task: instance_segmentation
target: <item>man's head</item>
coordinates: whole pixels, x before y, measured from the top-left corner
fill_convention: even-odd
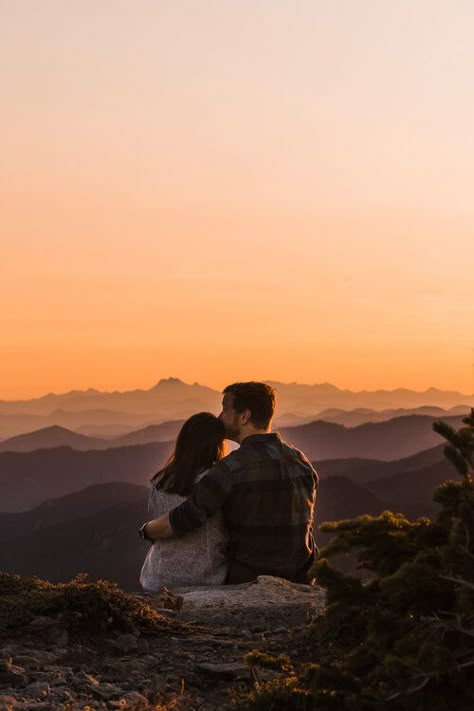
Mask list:
[[[244,383],[235,383],[226,387],[223,392],[223,408],[219,417],[225,426],[226,437],[240,443],[247,436],[251,434],[269,432],[275,408],[275,390],[270,386],[260,382],[246,382]]]

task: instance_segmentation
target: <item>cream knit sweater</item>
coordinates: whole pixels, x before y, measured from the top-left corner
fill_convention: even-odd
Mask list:
[[[146,592],[158,591],[163,586],[168,588],[198,585],[223,585],[227,572],[227,552],[228,536],[225,530],[221,510],[201,527],[184,536],[156,541],[150,548],[141,570],[140,583]],[[186,497],[169,493],[152,485],[148,508],[149,518],[157,518],[185,501]],[[207,470],[196,476],[196,481],[207,474]]]

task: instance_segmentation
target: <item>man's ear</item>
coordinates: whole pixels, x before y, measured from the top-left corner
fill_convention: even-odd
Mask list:
[[[249,409],[245,409],[244,411],[239,414],[240,420],[241,425],[247,425],[249,422],[251,418],[252,413]]]

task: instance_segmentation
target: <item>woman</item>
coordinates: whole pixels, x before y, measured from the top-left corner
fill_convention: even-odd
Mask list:
[[[156,541],[149,550],[140,574],[140,582],[145,592],[154,592],[164,586],[171,587],[198,585],[223,585],[227,572],[227,547],[228,539],[220,511],[199,529],[183,537]],[[164,468],[153,477],[148,510],[151,518],[156,518],[169,511],[184,501],[190,494],[194,485],[208,470],[213,464],[225,455],[224,427],[220,420],[210,413],[202,412],[191,416],[183,425],[178,435],[174,451]]]

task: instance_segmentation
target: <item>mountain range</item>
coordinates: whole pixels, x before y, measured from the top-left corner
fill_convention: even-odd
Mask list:
[[[316,460],[353,457],[362,457],[366,459],[392,460],[405,457],[433,446],[439,441],[439,436],[433,432],[432,425],[436,418],[425,415],[407,415],[378,423],[371,423],[350,427],[318,420],[294,427],[284,427],[279,430],[284,439],[301,449],[311,458]],[[29,452],[66,446],[78,450],[97,450],[174,440],[183,421],[177,420],[143,428],[118,437],[105,439],[88,437],[61,427],[54,426],[6,439],[0,443],[0,452]],[[461,416],[444,417],[443,419],[457,428],[462,420]]]
[[[66,447],[36,450],[31,452],[0,452],[0,505],[3,512],[21,512],[38,506],[47,500],[75,492],[88,486],[117,481],[147,486],[150,478],[165,462],[171,450],[171,442],[155,442],[141,445],[82,451]],[[451,468],[443,456],[443,448],[437,438],[436,446],[410,456],[390,461],[353,455],[339,456],[344,450],[334,439],[332,443],[336,456],[312,458],[322,478],[343,477],[365,487],[384,501],[399,503],[418,515],[420,501],[425,501],[435,485],[452,476]],[[382,432],[376,446],[381,448],[380,439],[384,438]],[[390,481],[387,486],[376,483],[381,481]],[[391,423],[380,423],[386,426]]]
[[[438,508],[432,498],[433,491],[446,480],[456,480],[457,474],[443,454],[444,445],[437,446],[401,460],[389,462],[384,461],[353,459],[320,461],[317,466],[325,489],[327,482],[343,477],[371,492],[379,501],[383,502],[385,508],[391,508],[402,512],[410,518],[416,518],[423,515],[432,516]]]
[[[147,517],[146,509],[149,487],[120,481],[110,481],[104,484],[90,486],[64,496],[48,499],[30,510],[16,513],[0,513],[0,569],[8,572],[39,576],[53,581],[66,580],[81,572],[88,572],[94,579],[103,577],[116,581],[127,590],[137,590],[139,571],[148,547],[138,538],[137,529]],[[319,531],[320,524],[329,520],[339,520],[365,514],[377,515],[387,509],[399,511],[412,518],[436,513],[437,505],[431,500],[434,486],[456,475],[442,455],[442,445],[394,463],[356,460],[321,461],[318,466],[321,477],[315,512],[316,541],[320,547],[328,542],[330,535]],[[341,560],[342,569],[353,564],[350,560]],[[68,451],[80,458],[84,453]]]
[[[53,581],[67,580],[82,572],[87,572],[94,578],[106,578],[117,582],[128,590],[139,590],[138,576],[146,551],[146,545],[139,539],[138,529],[145,519],[148,490],[144,487],[114,482],[101,487],[94,486],[68,496],[46,502],[38,508],[28,512],[17,514],[0,514],[0,570],[31,576],[35,575]]]
[[[138,590],[138,574],[148,547],[137,537],[137,529],[145,519],[150,477],[166,462],[184,417],[199,410],[220,411],[221,395],[216,390],[170,378],[148,390],[108,393],[93,390],[46,396],[28,401],[0,402],[0,499],[0,570],[64,581],[85,570],[93,577],[113,579],[129,590]],[[441,418],[457,429],[469,408],[467,395],[430,390],[420,394],[405,390],[352,393],[328,384],[314,386],[274,383],[278,390],[280,416],[274,421],[283,438],[303,450],[313,460],[321,478],[315,515],[318,545],[326,544],[330,536],[319,531],[320,523],[366,514],[378,514],[387,509],[399,511],[412,518],[436,513],[437,505],[432,499],[433,488],[457,475],[444,457],[442,439],[431,429],[434,421]],[[354,562],[342,560],[342,568]]]
[[[380,411],[367,408],[359,408],[352,410],[342,410],[337,408],[333,408],[319,412],[316,419],[334,423],[341,424],[347,427],[354,427],[363,424],[369,423],[382,422],[399,417],[417,415],[424,415],[440,419],[457,415],[465,415],[470,409],[468,405],[460,405],[446,409],[440,407],[430,406],[424,406],[413,408],[402,408],[383,410]],[[297,424],[304,424],[310,421],[308,418],[301,418],[299,422],[288,422],[280,426],[293,426]]]
[[[94,578],[106,578],[116,581],[127,590],[137,590],[139,572],[148,548],[138,537],[138,528],[147,517],[146,510],[149,488],[121,482],[112,482],[99,486],[93,486],[57,499],[49,500],[32,510],[20,513],[0,514],[0,570],[26,575],[34,575],[54,581],[68,580],[81,572],[87,572]],[[335,477],[325,481],[319,492],[315,524],[336,518],[343,518],[367,512],[377,514],[387,506],[371,492],[343,477]],[[323,545],[327,538],[326,534],[317,534],[318,544]]]
[[[147,486],[152,475],[164,464],[170,453],[170,443],[152,443],[133,447],[120,447],[104,450],[79,451],[64,447],[27,452],[0,452],[0,510],[7,512],[22,512],[37,506],[47,500],[78,491],[90,485],[106,483],[111,481],[132,483]]]
[[[427,406],[434,406],[444,408],[449,408],[472,402],[472,395],[462,394],[455,391],[444,391],[434,388],[430,388],[424,391],[413,391],[402,387],[394,390],[358,391],[344,390],[328,383],[309,385],[293,383],[288,384],[275,381],[268,381],[277,389],[280,412],[290,411],[296,414],[309,414],[332,408],[347,410],[358,408],[368,408],[376,410],[382,410],[398,408],[408,409]]]
[[[164,464],[172,449],[171,441],[159,441],[158,437],[168,437],[177,427],[177,422],[171,422],[157,427],[162,429],[157,434],[153,427],[136,432],[132,439],[129,435],[112,441],[87,438],[62,428],[51,428],[2,442],[0,450],[0,511],[23,511],[38,505],[45,500],[70,493],[91,485],[113,481],[124,481],[137,484],[146,484],[151,476]],[[443,459],[439,444],[441,438],[431,430],[434,418],[423,416],[407,416],[384,422],[367,424],[349,428],[337,424],[318,421],[292,428],[284,428],[280,431],[284,439],[303,450],[323,473],[346,477],[360,483],[418,470],[435,465]],[[461,424],[461,417],[446,418],[455,428]],[[402,470],[396,462],[400,460],[404,460]],[[14,446],[21,451],[11,451]],[[135,440],[144,444],[132,444]],[[394,494],[390,499],[398,500]]]
[[[14,414],[25,413],[36,415],[48,415],[59,408],[71,412],[86,410],[98,412],[103,409],[107,412],[114,411],[143,416],[152,413],[153,418],[163,410],[167,419],[178,419],[186,417],[193,412],[204,410],[216,411],[220,405],[222,396],[219,392],[198,384],[187,384],[176,378],[161,379],[157,384],[148,390],[138,389],[130,391],[103,392],[93,389],[82,391],[72,391],[61,394],[50,393],[44,396],[27,400],[0,401],[0,413]]]
[[[138,590],[138,574],[147,549],[137,535],[137,529],[145,518],[150,476],[167,460],[171,446],[170,441],[156,441],[157,436],[167,439],[175,434],[181,422],[172,420],[157,426],[143,428],[112,441],[85,437],[63,428],[49,428],[14,439],[13,444],[26,450],[31,446],[34,451],[0,452],[0,570],[44,577],[54,581],[69,579],[83,570],[93,577],[106,577],[131,590]],[[383,422],[349,427],[327,422],[314,422],[282,430],[283,437],[301,447],[314,461],[321,478],[315,515],[316,540],[321,547],[330,537],[318,530],[321,523],[364,514],[378,514],[387,509],[399,511],[413,518],[436,513],[437,505],[432,500],[433,488],[456,475],[443,455],[443,446],[432,430],[433,416],[410,415]],[[461,417],[447,418],[455,427],[459,425]],[[352,561],[341,560],[342,567],[353,565]],[[401,457],[399,452],[408,452],[410,456]],[[12,441],[1,444],[8,449]],[[428,448],[417,451],[428,443]]]
[[[98,438],[89,437],[59,426],[52,426],[46,428],[8,438],[0,443],[0,452],[4,451],[19,452],[28,452],[46,448],[67,446],[77,450],[82,450],[103,449],[110,445],[109,441]]]
[[[222,394],[198,383],[188,384],[174,377],[161,380],[149,390],[140,389],[122,392],[103,392],[93,389],[56,394],[50,393],[42,397],[25,400],[0,401],[0,437],[5,438],[53,425],[67,427],[87,435],[106,437],[122,434],[131,429],[173,420],[183,420],[194,412],[203,411],[220,412]],[[317,418],[352,426],[366,422],[392,418],[406,413],[396,411],[423,408],[419,414],[438,415],[426,408],[461,408],[466,412],[473,397],[453,391],[443,391],[433,388],[420,392],[403,389],[354,392],[340,389],[330,384],[305,385],[301,384],[272,382],[277,390],[278,400],[276,426],[298,425]],[[353,411],[349,415],[341,411]]]
[[[280,429],[283,438],[305,452],[310,459],[317,461],[324,459],[351,458],[377,459],[384,461],[401,459],[439,444],[440,438],[431,428],[436,418],[420,415],[412,415],[378,423],[368,423],[354,427],[347,428],[339,424],[317,421],[296,427]],[[442,418],[454,427],[459,427],[462,421],[461,416]]]

